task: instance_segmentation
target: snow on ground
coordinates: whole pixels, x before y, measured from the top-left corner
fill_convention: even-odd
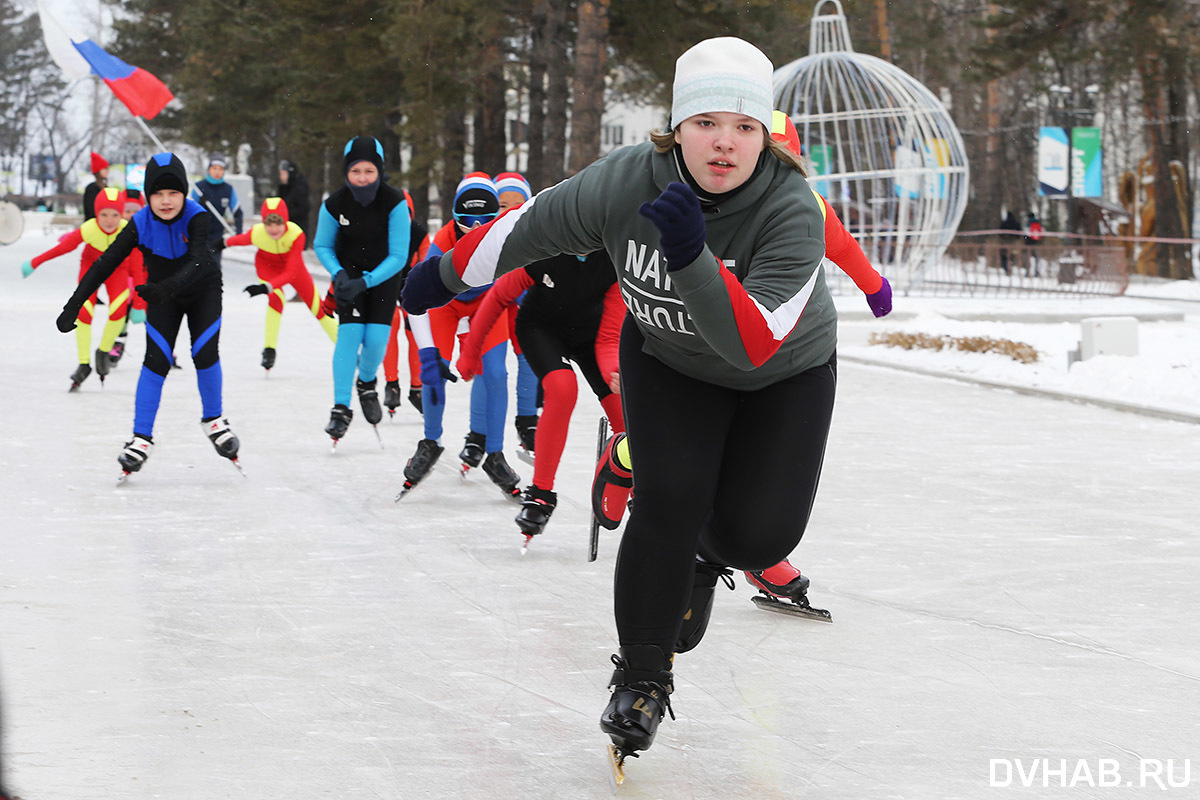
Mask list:
[[[618,535],[604,533],[598,562],[586,562],[587,506],[598,404],[583,391],[558,478],[559,507],[546,533],[522,559],[511,505],[478,474],[459,480],[454,455],[464,434],[468,386],[450,386],[445,457],[424,485],[395,505],[403,463],[422,434],[418,415],[408,407],[380,425],[384,451],[358,418],[335,456],[322,432],[330,405],[329,342],[299,303],[285,312],[277,367],[267,380],[258,365],[264,303],[241,294],[251,270],[229,259],[222,345],[227,413],[243,442],[246,479],[217,457],[197,426],[199,406],[190,362],[167,382],[153,456],[144,471],[117,489],[115,456],[128,434],[141,341],[101,389],[94,375],[78,394],[66,393],[75,344],[52,324],[73,286],[78,261],[60,259],[22,281],[16,265],[54,240],[33,235],[0,251],[0,337],[6,342],[0,388],[11,426],[0,456],[5,520],[0,529],[0,668],[8,781],[26,800],[276,798],[598,798],[610,796],[598,727],[616,642],[610,587]],[[720,591],[706,641],[676,662],[675,721],[665,720],[653,749],[629,765],[624,798],[862,798],[1191,797],[1200,783],[1200,723],[1195,711],[1200,643],[1198,622],[1200,426],[858,365],[847,357],[839,367],[838,403],[812,523],[794,559],[813,580],[812,599],[833,612],[832,626],[758,611],[741,576],[735,592]],[[870,349],[849,340],[920,319],[949,326],[942,303],[902,320],[913,304],[898,298],[895,319],[845,319],[842,353]],[[1150,361],[1151,328],[1191,330],[1187,322],[1143,324],[1143,360]],[[1063,331],[1036,342],[1051,352],[1068,348]],[[1105,768],[1119,770],[1119,785],[1100,788]],[[1030,308],[1006,299],[985,303],[993,310]]]

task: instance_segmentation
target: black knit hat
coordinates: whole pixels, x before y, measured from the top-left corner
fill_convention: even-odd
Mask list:
[[[157,154],[150,159],[146,166],[144,181],[144,191],[147,196],[162,190],[176,190],[187,194],[188,181],[186,170],[180,159],[172,153],[166,152]]]
[[[363,136],[358,136],[347,142],[344,152],[343,173],[347,173],[353,164],[362,161],[368,161],[374,164],[382,174],[384,161],[383,148],[379,141],[373,137]]]

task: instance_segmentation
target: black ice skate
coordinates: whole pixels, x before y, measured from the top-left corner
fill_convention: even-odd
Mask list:
[[[522,552],[523,555],[534,535],[541,534],[548,522],[556,506],[557,497],[555,492],[542,489],[534,485],[530,485],[525,491],[521,510],[515,518],[516,523],[525,536]]]
[[[492,482],[498,486],[507,499],[517,502],[521,502],[521,494],[519,489],[520,477],[508,464],[501,450],[493,453],[488,454],[483,462],[483,470]]]
[[[226,418],[221,416],[202,420],[201,425],[206,435],[212,443],[218,455],[230,460],[238,470],[245,474],[238,460],[238,454],[240,443],[237,437],[232,431]]]
[[[127,442],[118,457],[118,461],[123,471],[122,475],[118,479],[118,484],[123,483],[131,473],[139,471],[153,449],[153,444],[151,438],[136,433],[131,440]]]
[[[405,481],[395,499],[396,503],[428,475],[445,449],[434,440],[430,439],[422,439],[418,443],[415,453],[408,461],[404,469]]]
[[[675,718],[668,698],[673,689],[673,678],[670,659],[659,647],[652,645],[637,645],[620,648],[620,654],[611,657],[616,668],[610,682],[613,692],[600,721],[600,727],[612,740],[609,750],[615,784],[623,783],[623,764],[626,757],[638,757],[637,751],[649,749],[665,712]]]
[[[384,445],[377,426],[382,419],[382,410],[376,389],[377,380],[368,381],[356,380],[356,388],[361,410],[366,421],[371,425],[382,450]]]
[[[109,372],[111,364],[109,356],[110,354],[98,348],[95,352],[95,371],[99,378],[102,385],[103,385],[106,377]]]
[[[465,477],[471,468],[478,468],[485,456],[486,436],[472,431],[466,434],[464,447],[459,454],[459,458],[462,463],[461,468],[461,476]]]
[[[752,598],[753,602],[763,609],[826,622],[833,622],[829,611],[812,607],[807,597],[807,593],[810,583],[809,579],[785,559],[764,571],[756,572],[745,572],[746,580],[761,593]]]
[[[730,591],[734,589],[733,571],[725,567],[698,560],[695,565],[695,574],[693,588],[688,608],[684,615],[678,641],[676,645],[676,653],[686,652],[695,648],[704,636],[711,614],[715,593],[715,587],[718,579],[724,582]]]
[[[79,364],[77,368],[70,377],[72,384],[69,391],[74,392],[78,390],[80,386],[92,372],[92,367],[88,364]]]
[[[333,439],[333,447],[336,448],[337,443],[346,433],[353,416],[352,410],[345,405],[337,404],[332,408],[330,420],[325,428],[325,432]]]
[[[514,424],[518,435],[520,447],[518,454],[522,459],[532,464],[535,448],[536,431],[539,418],[536,414],[533,415],[517,415],[514,419]]]
[[[423,400],[421,387],[410,387],[408,395],[409,402],[417,411],[423,415]]]
[[[382,419],[382,410],[376,389],[377,380],[368,381],[356,380],[356,388],[361,409],[365,420],[372,425],[378,424]]]
[[[265,347],[262,352],[261,359],[261,366],[269,372],[274,366],[276,358],[276,349],[272,347]]]
[[[394,418],[396,408],[401,405],[400,388],[398,381],[387,381],[385,385],[385,391],[383,403],[388,410],[389,418]]]

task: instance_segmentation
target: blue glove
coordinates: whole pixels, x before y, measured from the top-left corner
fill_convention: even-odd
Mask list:
[[[867,301],[875,317],[882,317],[888,314],[892,309],[892,290],[887,279],[883,278],[882,286],[877,292],[866,295]]]
[[[706,229],[698,197],[690,187],[681,182],[671,182],[657,199],[650,203],[642,203],[638,212],[653,222],[660,232],[660,248],[667,261],[667,272],[687,266],[698,258],[706,242]]]
[[[132,309],[129,314],[129,322],[133,324],[144,324],[146,319],[146,314],[145,310],[139,309]]]
[[[458,379],[451,370],[447,361],[441,357],[437,347],[426,347],[419,350],[421,366],[420,374],[423,385],[430,388],[432,396],[432,401],[435,406],[441,404],[444,394],[444,383],[446,379],[456,383]]]
[[[335,298],[339,304],[346,305],[353,303],[358,296],[365,292],[367,288],[366,281],[362,278],[351,278],[344,269],[336,274],[333,281]]]
[[[21,264],[21,270],[23,278],[27,278],[34,273],[34,268],[30,261],[26,261]]]
[[[440,276],[441,255],[435,255],[422,261],[410,269],[402,289],[401,305],[408,314],[425,314],[429,309],[447,305],[457,294],[446,288]]]

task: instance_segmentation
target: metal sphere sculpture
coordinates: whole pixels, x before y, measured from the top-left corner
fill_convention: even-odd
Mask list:
[[[775,107],[789,114],[797,128],[809,168],[809,183],[828,199],[849,231],[855,236],[874,265],[900,289],[910,289],[921,282],[922,266],[939,258],[954,237],[967,203],[969,170],[962,138],[942,103],[924,85],[888,61],[853,51],[840,0],[820,0],[816,5],[810,31],[810,54],[777,69],[774,74]],[[821,14],[824,5],[833,4],[836,13]]]

